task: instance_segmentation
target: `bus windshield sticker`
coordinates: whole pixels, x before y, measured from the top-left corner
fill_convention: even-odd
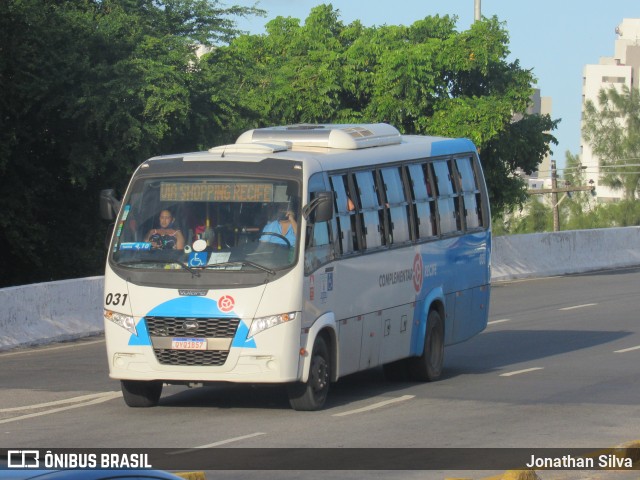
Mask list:
[[[211,265],[228,262],[231,255],[231,252],[212,252],[210,255],[208,265]]]
[[[189,253],[188,262],[188,267],[204,267],[207,263],[207,257],[208,253],[204,251],[193,251]]]
[[[146,251],[151,250],[151,242],[124,242],[120,244],[119,249],[123,250]]]

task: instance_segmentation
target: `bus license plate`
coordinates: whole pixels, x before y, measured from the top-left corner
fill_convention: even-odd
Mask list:
[[[173,337],[172,340],[172,349],[177,350],[207,350],[207,342],[205,338],[193,338],[177,337]]]

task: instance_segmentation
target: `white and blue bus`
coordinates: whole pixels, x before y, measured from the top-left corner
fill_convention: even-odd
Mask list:
[[[471,140],[403,135],[388,124],[337,125],[290,125],[252,130],[242,134],[235,144],[216,147],[204,152],[153,157],[136,169],[121,203],[111,189],[101,192],[101,207],[104,218],[117,218],[106,261],[104,307],[105,329],[110,377],[120,380],[125,403],[133,408],[157,405],[164,384],[196,386],[227,382],[287,385],[291,407],[298,410],[322,409],[331,383],[348,374],[382,365],[387,376],[432,381],[441,375],[445,346],[468,340],[486,327],[489,309],[491,232],[488,198],[477,151]]]

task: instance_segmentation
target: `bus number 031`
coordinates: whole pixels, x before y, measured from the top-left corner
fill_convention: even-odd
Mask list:
[[[105,300],[106,305],[124,305],[126,301],[127,297],[127,294],[123,294],[117,293],[116,294],[108,293]]]

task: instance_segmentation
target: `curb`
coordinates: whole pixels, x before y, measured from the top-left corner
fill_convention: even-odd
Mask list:
[[[509,470],[501,474],[493,476],[487,477],[483,477],[478,480],[541,480],[534,470]],[[471,478],[458,478],[448,477],[444,480],[474,480]]]
[[[204,472],[174,472],[174,476],[175,475],[182,478],[186,480],[206,480],[206,477]]]

